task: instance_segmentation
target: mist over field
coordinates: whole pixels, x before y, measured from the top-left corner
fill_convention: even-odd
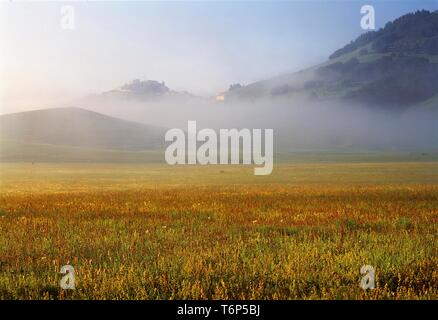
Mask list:
[[[170,128],[187,129],[187,121],[196,119],[198,128],[229,129],[274,129],[275,152],[288,152],[314,150],[369,151],[413,151],[430,152],[438,150],[438,127],[436,123],[438,112],[438,12],[433,4],[424,3],[429,10],[404,8],[394,5],[401,15],[394,17],[377,8],[386,18],[377,21],[379,27],[372,31],[360,29],[360,8],[353,3],[343,6],[358,16],[347,18],[336,9],[336,25],[331,14],[321,16],[317,3],[309,4],[284,3],[272,5],[249,6],[263,24],[258,26],[246,13],[247,7],[234,4],[212,4],[208,7],[193,5],[194,20],[179,4],[168,5],[176,11],[169,12],[167,4],[147,8],[160,14],[154,15],[141,4],[126,7],[126,11],[138,9],[144,19],[132,20],[121,14],[126,24],[115,24],[112,38],[104,37],[92,16],[86,16],[84,27],[65,32],[51,28],[51,37],[63,44],[54,50],[56,59],[48,59],[44,47],[33,56],[21,47],[35,42],[35,38],[46,41],[44,25],[36,24],[36,35],[29,34],[18,22],[24,17],[17,7],[9,7],[10,14],[3,22],[27,38],[22,45],[5,34],[4,57],[8,64],[2,75],[6,81],[1,112],[28,111],[35,113],[0,116],[2,139],[31,143],[51,144],[80,147],[143,151],[163,147],[165,131]],[[194,25],[189,29],[170,28],[168,21],[189,22]],[[319,20],[320,28],[302,27],[307,21],[304,14]],[[39,13],[52,21],[53,5],[46,5]],[[80,49],[85,42],[93,55],[83,61]],[[90,11],[103,22],[110,17],[101,14],[94,3]],[[99,41],[90,38],[84,30],[93,30],[101,36]],[[37,64],[46,66],[47,74],[35,69]],[[218,12],[230,14],[228,19],[223,18]],[[77,93],[73,98],[61,92]],[[15,51],[24,56],[17,61]]]
[[[141,102],[123,99],[94,99],[84,100],[79,103],[87,109],[124,119],[166,128],[180,128],[187,131],[187,121],[196,119],[198,131],[203,128],[212,128],[218,130],[222,128],[252,129],[259,128],[273,128],[276,151],[328,150],[332,149],[357,151],[361,149],[382,150],[438,150],[438,127],[436,123],[437,111],[421,108],[400,112],[389,111],[383,107],[357,105],[343,101],[317,101],[301,97],[293,100],[264,98],[254,102],[248,101],[216,101],[212,99],[190,98],[179,101],[173,100]]]

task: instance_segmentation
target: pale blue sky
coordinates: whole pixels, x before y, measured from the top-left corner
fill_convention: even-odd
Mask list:
[[[360,7],[365,4],[375,5],[377,28],[382,27],[385,23],[406,13],[421,9],[438,10],[438,1],[354,1],[210,2],[73,2],[1,3],[1,56],[2,60],[1,79],[3,83],[3,105],[16,105],[18,109],[28,106],[30,100],[35,105],[60,101],[67,98],[111,89],[136,78],[164,81],[173,89],[189,91],[198,94],[209,95],[225,89],[232,83],[239,82],[245,84],[284,73],[291,72],[322,62],[334,51],[355,38],[364,31],[360,29]],[[65,4],[72,4],[75,10],[76,30],[70,31],[60,29],[60,8]]]

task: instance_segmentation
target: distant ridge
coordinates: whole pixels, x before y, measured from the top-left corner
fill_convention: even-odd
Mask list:
[[[351,104],[400,112],[428,101],[435,100],[438,96],[438,11],[433,12],[423,10],[407,14],[387,23],[384,28],[377,31],[364,33],[355,40],[330,55],[329,60],[320,65],[301,71],[276,77],[244,86],[233,86],[226,92],[222,94],[225,101],[238,99],[253,100],[268,98],[278,98],[290,101],[297,98],[305,98],[315,101],[340,100]]]
[[[438,11],[430,12],[426,10],[421,10],[414,13],[409,13],[398,18],[391,22],[389,22],[382,28],[377,31],[371,31],[363,34],[342,48],[334,52],[329,58],[332,59],[354,51],[359,48],[370,45],[370,50],[376,53],[393,53],[438,55]]]
[[[195,98],[195,96],[185,91],[179,91],[171,90],[164,82],[160,82],[153,80],[144,80],[136,79],[132,81],[123,85],[118,88],[108,91],[102,93],[99,97],[102,98],[111,98],[132,100],[145,101],[153,100],[168,99]]]

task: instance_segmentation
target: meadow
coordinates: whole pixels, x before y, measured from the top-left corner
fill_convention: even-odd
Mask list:
[[[438,295],[438,161],[396,161],[391,157],[362,160],[353,155],[344,161],[333,159],[326,161],[280,161],[270,176],[253,176],[253,166],[170,166],[161,164],[45,163],[0,163],[0,299],[437,299]],[[361,265],[372,265],[376,271],[376,289],[365,291],[359,286]],[[76,273],[76,289],[65,291],[60,288],[61,266],[71,263]]]

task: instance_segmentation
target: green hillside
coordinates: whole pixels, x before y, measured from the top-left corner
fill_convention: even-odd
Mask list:
[[[17,141],[24,143],[33,143],[103,149],[137,151],[144,150],[159,149],[163,147],[165,129],[115,118],[80,108],[58,108],[54,109],[37,110],[4,115],[0,116],[0,137],[5,140]]]
[[[32,162],[36,163],[41,162],[88,162],[111,163],[160,163],[164,162],[164,154],[162,150],[138,151],[140,152],[90,148],[69,146],[65,146],[36,143],[29,143],[7,140],[0,140],[0,162]]]
[[[395,111],[403,111],[418,104],[432,99],[438,92],[438,11],[432,12],[422,10],[405,15],[389,23],[383,28],[377,31],[364,33],[355,40],[333,53],[328,61],[316,66],[296,73],[283,75],[244,86],[239,87],[233,86],[225,95],[227,100],[240,99],[280,98],[285,99],[308,98],[318,101],[325,101],[329,99],[337,99],[353,104],[362,104],[368,107],[384,108]]]

